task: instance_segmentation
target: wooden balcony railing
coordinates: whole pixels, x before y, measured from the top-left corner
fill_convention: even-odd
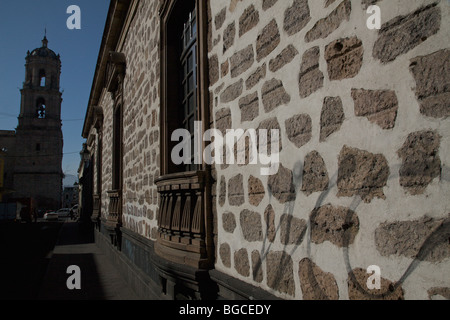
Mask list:
[[[112,190],[107,192],[110,201],[109,202],[108,212],[106,221],[106,225],[105,225],[109,232],[111,237],[111,241],[113,245],[120,247],[120,228],[122,225],[122,197],[121,190]]]
[[[100,206],[101,204],[100,199],[100,195],[94,195],[93,198],[93,212],[92,217],[93,219],[97,219],[99,218],[100,210]]]
[[[121,222],[121,213],[122,209],[121,192],[118,190],[107,191],[110,200],[109,202],[108,215],[107,222],[109,222],[114,225]]]
[[[157,186],[160,197],[158,217],[159,231],[156,247],[156,252],[163,257],[167,259],[178,263],[185,264],[199,268],[206,268],[209,263],[207,245],[207,231],[205,200],[205,178],[203,174],[199,173],[191,174],[180,174],[164,177],[155,182]]]

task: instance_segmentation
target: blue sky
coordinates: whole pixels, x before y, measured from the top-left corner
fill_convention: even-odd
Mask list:
[[[62,69],[60,86],[63,93],[62,113],[64,144],[63,171],[67,174],[76,175],[80,159],[79,153],[82,147],[84,140],[81,136],[87,106],[109,5],[109,0],[12,0],[1,0],[0,7],[0,130],[13,130],[17,127],[20,108],[20,92],[25,76],[25,59],[27,51],[41,47],[45,27],[47,31],[48,47],[61,55]],[[81,30],[69,30],[66,25],[66,21],[72,15],[65,13],[70,5],[78,5],[81,10]]]

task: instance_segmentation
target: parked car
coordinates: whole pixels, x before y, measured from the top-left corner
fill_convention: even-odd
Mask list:
[[[47,221],[55,221],[59,220],[59,216],[57,212],[48,212],[44,214],[44,219]]]
[[[46,211],[42,209],[38,209],[37,212],[37,218],[43,218]]]
[[[59,218],[65,218],[70,216],[70,209],[68,208],[61,208],[63,209],[59,209],[56,213],[58,214]]]
[[[79,204],[75,205],[70,209],[70,215],[72,219],[76,219],[78,216],[78,205]]]

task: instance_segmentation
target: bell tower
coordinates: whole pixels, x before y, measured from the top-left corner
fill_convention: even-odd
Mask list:
[[[60,90],[60,83],[61,65],[60,56],[48,48],[48,39],[44,36],[41,47],[27,52],[25,68],[25,79],[21,93],[21,101],[20,114],[18,118],[18,126],[16,130],[16,153],[14,177],[15,198],[33,198],[37,201],[40,208],[53,209],[58,209],[61,203],[63,174],[62,170],[63,142],[61,114],[62,94]]]

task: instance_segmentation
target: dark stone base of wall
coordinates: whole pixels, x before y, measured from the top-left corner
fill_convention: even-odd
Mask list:
[[[155,283],[153,283],[150,277],[136,267],[122,252],[118,251],[116,247],[112,245],[110,239],[103,233],[96,230],[95,233],[95,240],[96,244],[107,256],[119,271],[130,286],[140,299],[145,300],[154,300],[163,298],[156,289],[157,287]]]
[[[102,223],[99,230],[95,230],[95,238],[97,246],[106,254],[141,300],[247,300],[251,299],[262,300],[273,300],[277,298],[265,291],[224,274],[216,270],[200,270],[187,266],[169,262],[155,254],[153,242],[122,227],[122,238],[120,248],[115,247],[105,231]]]

